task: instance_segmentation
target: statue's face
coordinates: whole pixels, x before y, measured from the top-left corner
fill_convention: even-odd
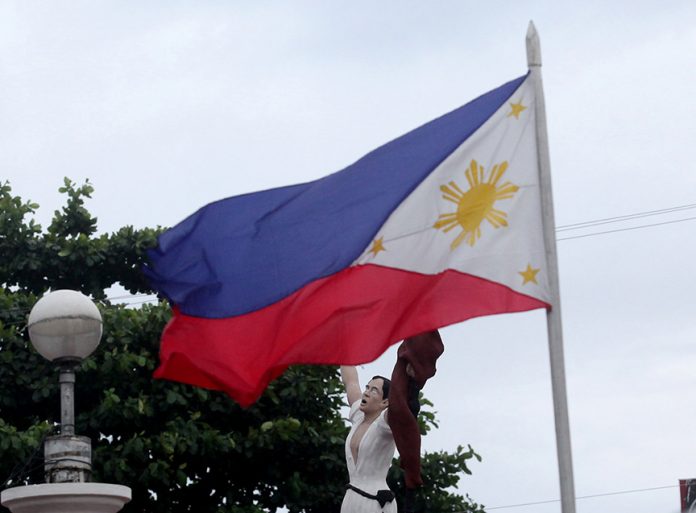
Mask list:
[[[383,381],[380,377],[369,381],[363,393],[359,409],[367,414],[371,413],[380,412],[388,406],[388,400],[383,399]]]

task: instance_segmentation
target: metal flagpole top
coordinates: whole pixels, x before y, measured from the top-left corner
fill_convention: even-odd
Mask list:
[[[540,42],[537,30],[532,20],[530,20],[526,36],[526,45],[528,66],[529,68],[536,67],[541,67],[542,63],[541,56]]]

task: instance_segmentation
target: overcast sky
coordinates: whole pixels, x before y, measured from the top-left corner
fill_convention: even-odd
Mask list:
[[[0,179],[9,180],[15,192],[42,205],[37,219],[45,223],[64,200],[57,192],[65,175],[80,183],[88,177],[97,189],[88,207],[99,219],[100,232],[111,232],[124,225],[169,227],[208,202],[240,193],[311,180],[345,167],[373,148],[526,72],[524,37],[531,18],[541,37],[557,226],[696,203],[696,175],[693,164],[696,111],[696,4],[693,0],[553,2],[393,1],[312,2],[226,1],[92,1],[40,2],[0,1]],[[578,513],[671,513],[679,510],[678,478],[696,477],[694,385],[696,380],[694,220],[558,242],[576,493],[580,496],[667,486],[674,488],[578,500]],[[446,348],[438,373],[425,390],[439,414],[440,427],[423,440],[427,450],[450,450],[468,442],[484,457],[460,488],[489,507],[549,500],[559,497],[545,321],[543,311],[478,319],[442,330]],[[696,217],[696,208],[558,234],[563,237]],[[363,381],[376,372],[389,373],[395,357],[392,350],[377,362],[360,370]],[[497,511],[557,513],[559,502]]]

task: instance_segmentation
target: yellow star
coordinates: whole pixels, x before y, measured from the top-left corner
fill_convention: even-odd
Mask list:
[[[533,269],[529,263],[525,271],[518,272],[523,278],[523,285],[529,282],[536,284],[538,284],[536,277],[540,270],[540,269]]]
[[[383,244],[383,237],[378,238],[380,239],[374,239],[373,244],[372,248],[368,251],[371,252],[375,257],[381,251],[386,251],[386,250]]]
[[[517,103],[514,103],[510,102],[510,105],[512,110],[508,115],[507,117],[513,116],[517,119],[519,119],[519,116],[522,112],[523,111],[527,109],[527,107],[523,105],[521,101]]]

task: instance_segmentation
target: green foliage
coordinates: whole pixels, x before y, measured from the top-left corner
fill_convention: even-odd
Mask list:
[[[103,290],[118,282],[133,294],[151,292],[140,270],[147,248],[153,246],[160,230],[125,227],[115,233],[97,235],[97,220],[85,209],[84,202],[94,191],[88,181],[79,187],[66,178],[60,191],[67,196],[66,206],[56,212],[46,232],[30,218],[39,206],[11,195],[9,184],[0,184],[0,321],[0,479],[13,478],[6,486],[43,482],[41,454],[42,438],[53,433],[60,415],[56,369],[29,346],[25,318],[38,297],[49,289],[74,288],[96,299],[104,320],[104,334],[100,348],[80,365],[76,388],[76,433],[90,437],[93,445],[94,480],[131,486],[134,499],[122,510],[126,513],[263,513],[285,507],[292,513],[321,513],[338,511],[348,478],[342,448],[348,430],[340,414],[344,396],[336,368],[324,366],[296,366],[272,383],[257,404],[244,410],[224,394],[151,378],[156,365],[160,333],[170,315],[167,303],[147,304],[135,309],[109,303]],[[460,447],[455,454],[442,453],[426,454],[423,464],[425,482],[417,512],[483,511],[478,505],[452,492],[462,472],[469,473],[467,461],[479,456]],[[423,433],[438,425],[427,400],[420,419]],[[403,477],[396,466],[390,472],[391,483],[403,489]]]
[[[467,465],[468,460],[475,459],[480,462],[482,458],[469,445],[466,451],[459,445],[455,454],[444,452],[426,453],[422,458],[421,464],[424,484],[418,491],[414,508],[415,513],[426,513],[430,512],[449,513],[463,512],[480,513],[485,511],[483,506],[472,501],[469,496],[463,497],[450,491],[458,485],[462,473],[472,474]],[[402,469],[397,465],[392,465],[387,480],[390,487],[395,490],[404,490],[404,475]],[[397,502],[401,511],[403,501],[403,495],[397,494]]]
[[[129,225],[115,233],[92,237],[96,230],[97,221],[84,207],[84,197],[89,197],[94,190],[88,181],[79,188],[66,177],[60,191],[68,195],[66,206],[56,211],[47,232],[42,232],[41,226],[26,218],[38,208],[37,204],[29,202],[24,203],[19,197],[13,197],[8,183],[0,184],[0,254],[4,256],[0,261],[0,283],[6,288],[17,287],[22,291],[34,294],[40,294],[49,289],[68,288],[78,290],[97,299],[105,299],[104,290],[118,281],[131,293],[150,291],[140,269],[145,260],[145,249],[155,245],[159,229],[148,229],[136,230]]]

